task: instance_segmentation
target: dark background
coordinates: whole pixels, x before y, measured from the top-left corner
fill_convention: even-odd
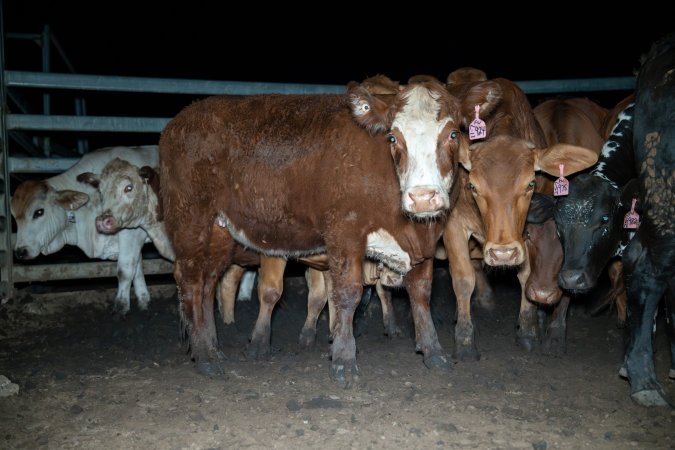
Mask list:
[[[6,32],[41,32],[43,24],[49,24],[69,56],[78,72],[92,74],[339,84],[382,73],[402,82],[414,74],[425,73],[444,78],[449,71],[464,65],[484,69],[490,77],[504,77],[516,80],[618,76],[630,75],[638,66],[639,55],[647,51],[651,42],[673,27],[668,12],[655,10],[637,2],[631,10],[621,11],[618,5],[604,14],[594,14],[568,2],[539,4],[535,9],[520,9],[515,6],[499,10],[477,3],[441,9],[423,3],[369,10],[361,5],[358,9],[336,3],[315,3],[313,8],[281,4],[270,7],[262,3],[192,2],[96,1],[4,0],[4,21]],[[14,53],[7,48],[8,68],[39,69],[39,51]],[[516,22],[506,15],[523,18]]]

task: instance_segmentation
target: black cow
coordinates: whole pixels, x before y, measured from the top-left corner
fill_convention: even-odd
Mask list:
[[[623,368],[631,384],[631,397],[638,403],[645,406],[666,405],[670,404],[657,380],[653,358],[653,333],[656,315],[661,298],[665,298],[671,349],[671,364],[670,377],[675,379],[675,154],[675,32],[655,42],[645,59],[637,78],[636,91],[635,116],[633,131],[633,146],[640,196],[644,211],[636,234],[624,252],[624,271],[628,300],[628,325],[631,333]]]
[[[557,198],[554,212],[555,220],[564,250],[564,261],[558,278],[561,287],[573,293],[586,292],[595,286],[600,275],[610,259],[621,254],[628,242],[631,233],[623,228],[623,217],[630,210],[632,196],[636,194],[637,183],[633,180],[636,176],[633,163],[632,136],[634,105],[630,104],[618,117],[616,124],[603,148],[595,168],[591,173],[578,175],[570,185],[569,195]]]

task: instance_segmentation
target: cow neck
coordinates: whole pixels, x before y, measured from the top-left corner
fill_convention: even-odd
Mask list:
[[[620,189],[626,185],[629,181],[637,176],[635,168],[633,152],[633,129],[634,103],[632,103],[618,115],[616,124],[604,145],[595,167],[590,173],[610,183],[613,188]]]

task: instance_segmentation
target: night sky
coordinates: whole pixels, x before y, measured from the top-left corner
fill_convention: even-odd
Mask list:
[[[651,42],[675,26],[668,23],[667,14],[657,14],[652,10],[623,12],[613,9],[607,14],[623,16],[618,19],[591,16],[566,1],[564,9],[549,2],[537,9],[538,20],[506,21],[505,11],[483,10],[480,3],[470,4],[462,11],[456,6],[443,10],[427,5],[413,4],[407,8],[356,9],[346,4],[316,3],[310,12],[312,20],[300,18],[306,11],[288,4],[271,7],[255,2],[236,6],[249,11],[234,10],[229,2],[137,2],[89,0],[85,2],[34,0],[3,0],[5,30],[11,32],[40,32],[44,24],[49,24],[78,72],[90,74],[146,76],[227,80],[343,84],[381,73],[401,82],[415,74],[424,73],[443,78],[456,67],[473,66],[485,70],[490,77],[504,77],[516,80],[613,76],[630,76],[638,66],[639,56],[647,51]],[[39,70],[40,57],[37,47],[7,43],[6,48],[6,66],[12,70]],[[567,25],[554,25],[549,18],[553,15]],[[53,71],[65,71],[56,60]],[[543,44],[547,51],[535,50]]]

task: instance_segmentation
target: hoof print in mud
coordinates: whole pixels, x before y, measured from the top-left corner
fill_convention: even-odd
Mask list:
[[[348,388],[359,382],[360,369],[355,362],[336,361],[331,363],[330,370],[330,378],[343,388]]]

